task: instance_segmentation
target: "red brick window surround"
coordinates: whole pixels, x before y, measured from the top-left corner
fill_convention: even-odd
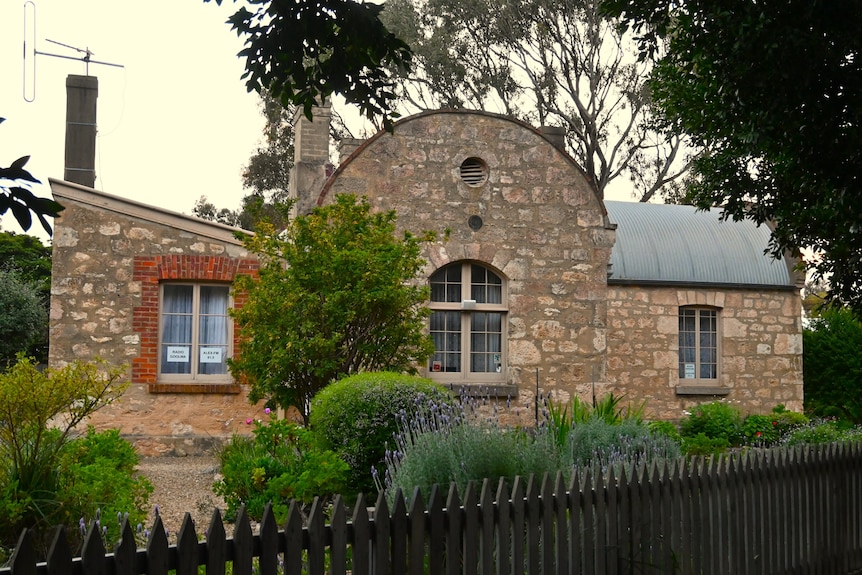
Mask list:
[[[165,281],[181,281],[231,283],[238,274],[255,275],[259,266],[258,260],[232,258],[224,256],[176,255],[158,255],[154,256],[135,256],[133,266],[133,280],[141,284],[140,304],[133,310],[133,328],[140,338],[140,355],[132,360],[132,383],[148,383],[149,391],[155,393],[238,393],[242,390],[237,383],[159,383],[159,334],[160,284]],[[233,300],[234,308],[241,307],[245,301],[244,294],[235,294]],[[238,349],[238,335],[235,329],[232,335],[234,352]]]

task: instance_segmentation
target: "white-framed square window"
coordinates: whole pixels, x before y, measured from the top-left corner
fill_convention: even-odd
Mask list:
[[[700,381],[714,385],[719,378],[719,360],[720,355],[719,342],[719,311],[713,308],[687,306],[679,308],[679,380],[692,383]]]
[[[160,307],[159,380],[167,382],[199,382],[203,383],[232,381],[226,364],[231,352],[232,332],[228,310],[230,306],[230,286],[220,284],[163,283],[160,287]]]
[[[502,277],[481,264],[470,262],[457,262],[444,267],[435,272],[429,280],[431,291],[429,330],[436,349],[428,364],[428,377],[447,384],[476,383],[499,383],[505,381],[506,352],[506,284]]]

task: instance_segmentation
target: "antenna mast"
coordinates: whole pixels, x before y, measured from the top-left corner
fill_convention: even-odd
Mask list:
[[[89,76],[89,64],[95,64],[123,68],[124,65],[91,59],[94,54],[88,47],[83,49],[50,39],[45,41],[79,52],[80,56],[74,56],[38,51],[36,47],[36,6],[34,0],[27,0],[24,4],[24,72],[23,95],[26,102],[34,102],[36,93],[36,70],[35,63],[37,55],[48,56],[65,59],[81,61],[85,63],[85,74]],[[27,48],[28,38],[33,45],[32,54],[32,63],[29,68],[31,84],[31,90],[28,98],[27,82],[28,74],[28,57],[29,53]]]

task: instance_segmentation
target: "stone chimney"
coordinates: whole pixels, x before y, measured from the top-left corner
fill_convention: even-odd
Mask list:
[[[539,129],[542,134],[557,148],[562,151],[565,151],[565,145],[566,129],[565,127],[551,126],[541,126]]]
[[[304,215],[310,213],[315,206],[320,192],[326,180],[327,174],[326,169],[329,158],[329,134],[331,111],[330,104],[326,102],[325,106],[312,108],[313,120],[309,121],[298,107],[293,118],[294,131],[294,166],[290,176],[289,187],[289,196],[296,200],[293,214]]]
[[[67,97],[64,180],[93,188],[95,183],[95,152],[97,128],[97,111],[98,81],[96,77],[90,76],[69,75],[66,80]]]
[[[356,138],[345,137],[340,141],[339,152],[339,163],[343,163],[356,149],[363,144],[365,140]]]

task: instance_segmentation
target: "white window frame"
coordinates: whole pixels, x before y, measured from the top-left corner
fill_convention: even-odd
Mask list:
[[[681,306],[678,311],[679,328],[678,333],[678,353],[679,357],[677,373],[679,384],[684,385],[705,385],[714,386],[719,383],[721,375],[721,309],[705,306],[689,305],[691,306]],[[694,362],[684,362],[684,349],[692,347],[684,345],[682,325],[684,314],[694,312]],[[704,364],[702,356],[703,346],[702,337],[706,334],[713,336],[714,340],[714,346],[706,346],[710,349],[714,349],[714,375],[710,377],[702,377],[702,369]],[[704,324],[709,316],[713,318],[714,330],[708,330],[709,326]],[[692,369],[694,377],[688,377]]]
[[[506,278],[496,270],[480,262],[468,261],[460,261],[437,269],[431,277],[453,266],[461,266],[461,301],[453,302],[430,301],[428,306],[432,313],[457,311],[460,315],[461,351],[460,371],[456,372],[434,371],[434,355],[430,358],[426,366],[427,375],[430,379],[446,384],[497,384],[505,383],[506,379],[508,328],[508,294]],[[471,372],[471,320],[474,314],[484,312],[496,312],[501,314],[500,372]],[[472,297],[472,269],[473,265],[481,267],[501,280],[501,303],[478,303]]]
[[[206,374],[198,373],[201,364],[200,355],[200,350],[202,346],[200,334],[200,291],[202,287],[221,287],[228,290],[228,294],[225,311],[227,338],[224,350],[224,359],[231,357],[233,352],[233,324],[229,312],[233,305],[233,299],[230,292],[230,285],[222,283],[178,281],[162,282],[159,288],[159,324],[158,329],[159,337],[157,357],[158,381],[164,383],[198,383],[202,384],[217,383],[232,383],[233,379],[227,367],[225,373],[213,374]],[[191,364],[190,373],[173,373],[163,372],[163,346],[168,344],[164,342],[165,316],[165,288],[169,286],[189,286],[193,288],[193,301],[191,317],[192,328],[191,347],[188,351],[189,360]]]

